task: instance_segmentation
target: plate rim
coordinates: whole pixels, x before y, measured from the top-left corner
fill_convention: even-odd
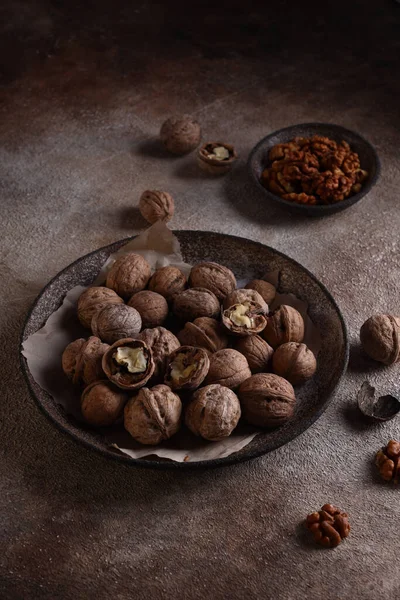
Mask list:
[[[337,303],[325,285],[306,267],[288,255],[270,246],[258,241],[243,237],[214,231],[179,229],[170,231],[179,238],[179,233],[188,234],[192,233],[209,234],[226,237],[236,241],[255,244],[263,247],[282,257],[303,270],[322,290],[332,304],[338,316],[342,329],[344,344],[344,361],[336,385],[327,396],[318,410],[307,421],[307,425],[296,434],[276,443],[268,450],[256,449],[238,458],[235,453],[226,457],[194,462],[182,462],[166,460],[156,461],[142,458],[136,459],[110,449],[102,449],[81,438],[58,421],[48,412],[32,387],[29,377],[30,373],[26,358],[22,355],[23,345],[26,338],[26,329],[34,311],[47,289],[64,273],[79,262],[102,251],[106,251],[115,244],[123,245],[136,238],[138,234],[112,242],[79,257],[54,275],[41,290],[30,307],[23,323],[19,339],[19,359],[24,378],[30,393],[39,409],[54,426],[65,435],[87,448],[103,456],[134,467],[162,470],[181,469],[208,469],[242,463],[267,454],[289,443],[310,429],[326,410],[333,399],[334,395],[338,390],[348,366],[350,348],[347,327],[341,311]]]

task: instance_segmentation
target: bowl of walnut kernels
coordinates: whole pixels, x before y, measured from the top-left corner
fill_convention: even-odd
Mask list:
[[[380,173],[380,163],[377,153],[371,144],[359,134],[338,125],[318,123],[310,123],[291,126],[274,132],[263,138],[251,151],[248,162],[249,171],[259,187],[267,198],[293,211],[312,216],[321,216],[341,211],[357,203],[370,191],[377,181]]]

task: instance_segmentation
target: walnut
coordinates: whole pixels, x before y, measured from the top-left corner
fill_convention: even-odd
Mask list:
[[[133,307],[122,304],[111,304],[104,307],[99,311],[94,314],[91,325],[93,334],[109,344],[111,344],[123,338],[134,337],[139,333],[142,327],[142,321],[139,312]]]
[[[266,327],[267,320],[263,312],[263,307],[255,302],[247,300],[242,303],[235,304],[227,309],[222,311],[222,322],[229,332],[236,336],[247,336],[259,333]]]
[[[77,311],[78,317],[82,325],[90,330],[93,315],[103,307],[109,304],[122,304],[125,302],[114,291],[106,287],[100,286],[93,286],[85,290],[78,299]]]
[[[144,290],[133,295],[127,305],[137,310],[141,317],[142,325],[143,328],[150,328],[162,325],[168,316],[168,304],[165,298],[160,294],[148,290]]]
[[[316,196],[307,194],[302,192],[303,193],[293,193],[283,194],[281,197],[286,200],[298,203],[299,204],[315,205],[317,204],[317,200]]]
[[[160,220],[167,222],[170,221],[174,213],[174,201],[172,197],[169,193],[157,190],[146,190],[141,196],[139,202],[139,209],[141,214],[148,222],[152,224]]]
[[[204,349],[190,346],[181,346],[169,356],[164,382],[174,390],[193,390],[199,387],[205,378],[209,370],[210,362],[207,353]]]
[[[213,175],[220,175],[228,172],[231,168],[233,163],[237,160],[238,156],[233,146],[229,144],[220,142],[207,142],[200,147],[197,156],[197,163],[203,170]]]
[[[189,280],[189,286],[193,288],[204,288],[209,290],[214,293],[217,298],[221,301],[236,288],[236,279],[231,270],[224,266],[213,262],[204,262],[196,265],[191,269]]]
[[[243,337],[239,338],[234,347],[239,352],[244,355],[248,363],[252,373],[259,373],[268,371],[270,362],[274,352],[270,345],[258,335],[253,335],[251,336]]]
[[[122,414],[128,396],[120,390],[116,389],[107,379],[94,382],[83,390],[81,398],[81,409],[84,420],[94,426],[100,427],[113,425]]]
[[[267,304],[270,305],[274,299],[276,294],[276,288],[270,283],[263,280],[255,279],[246,284],[245,289],[253,290],[259,293]]]
[[[220,311],[220,304],[214,293],[208,289],[202,288],[193,288],[182,291],[173,297],[173,313],[182,321],[192,321],[197,318],[202,317],[217,317]]]
[[[241,410],[238,398],[234,392],[228,388],[221,385],[213,384],[202,388],[195,392],[185,412],[185,422],[187,426],[195,435],[200,436],[209,441],[216,441],[228,437],[237,425],[241,415]]]
[[[298,342],[302,342],[304,335],[304,322],[300,313],[293,307],[286,305],[282,305],[268,317],[267,324],[263,332],[262,337],[274,348],[291,341]]]
[[[65,349],[62,356],[62,367],[65,374],[71,379],[74,384],[83,384],[88,385],[97,380],[104,378],[104,373],[102,367],[102,358],[104,354],[108,349],[110,345],[102,343],[98,337],[92,336],[86,340],[82,338],[76,340],[70,343]]]
[[[165,297],[169,302],[173,295],[182,291],[187,287],[187,280],[185,276],[177,267],[171,266],[167,266],[156,270],[149,282],[148,289],[157,293]]]
[[[381,477],[386,481],[393,481],[393,483],[398,484],[400,477],[400,442],[391,439],[385,448],[384,446],[376,455],[375,463],[379,470]]]
[[[320,511],[309,514],[306,519],[306,526],[312,533],[316,542],[323,546],[332,548],[337,546],[349,535],[350,527],[347,514],[331,504],[325,504]]]
[[[162,381],[164,378],[166,368],[169,355],[181,345],[175,335],[168,330],[162,327],[158,327],[156,328],[146,329],[141,332],[137,338],[141,340],[151,349],[155,366],[152,381]]]
[[[316,358],[310,349],[303,343],[290,342],[280,345],[275,351],[272,363],[274,373],[284,378],[294,385],[302,383],[313,376],[316,370],[317,366]]]
[[[400,358],[400,317],[379,314],[371,317],[361,326],[360,335],[361,344],[365,352],[372,358],[387,365],[395,364]]]
[[[254,302],[259,305],[262,309],[263,314],[268,314],[269,309],[267,304],[264,300],[260,293],[255,290],[246,288],[247,289],[237,289],[232,292],[225,297],[223,301],[223,308],[227,309],[235,304],[240,304],[245,301],[249,301]]]
[[[151,268],[147,261],[140,255],[134,253],[130,253],[121,256],[115,261],[107,275],[106,286],[112,289],[118,294],[125,299],[129,299],[133,294],[144,289],[147,284],[151,274]]]
[[[215,319],[207,317],[200,317],[191,322],[186,322],[184,329],[178,333],[178,338],[182,345],[188,345],[200,347],[211,353],[213,353],[228,346],[228,337],[225,331],[219,322]]]
[[[139,390],[138,394],[129,400],[124,411],[124,427],[136,441],[142,444],[149,445],[155,445],[173,436],[180,428],[181,420],[182,404],[180,399],[167,385],[156,385],[150,389],[145,387]]]
[[[206,385],[217,384],[233,389],[237,388],[240,384],[251,376],[251,372],[246,358],[236,350],[227,348],[220,350],[210,355],[210,367],[205,382]]]
[[[119,340],[112,345],[103,356],[102,365],[104,371],[106,375],[114,384],[123,389],[133,390],[144,386],[153,374],[155,366],[151,350],[143,341],[128,338]]]
[[[243,416],[250,424],[262,427],[273,427],[281,425],[289,419],[293,414],[296,401],[295,393],[291,384],[281,377],[274,374],[264,373],[260,373],[251,376],[241,384],[238,391],[238,395],[242,406]]]
[[[197,121],[194,120],[187,116],[176,117],[171,117],[163,123],[160,132],[160,139],[168,151],[174,154],[182,155],[192,151],[199,145],[201,137],[201,128]]]
[[[321,198],[324,203],[329,203],[342,201],[350,195],[351,189],[354,182],[353,178],[345,175],[340,169],[335,169],[332,171],[325,171],[319,178],[319,182],[316,188],[315,193]]]

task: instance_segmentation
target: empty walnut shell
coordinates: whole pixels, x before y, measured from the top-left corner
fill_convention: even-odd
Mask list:
[[[247,289],[251,289],[257,291],[262,297],[267,304],[270,305],[274,299],[276,294],[276,288],[270,283],[266,281],[262,280],[252,280],[244,287]]]
[[[150,328],[162,325],[167,318],[169,309],[166,299],[158,293],[147,290],[140,291],[132,296],[128,303],[129,306],[137,310],[141,317],[142,325],[143,328]]]
[[[400,360],[400,317],[389,315],[376,315],[369,318],[362,326],[360,332],[360,338],[362,346],[365,352],[372,358],[387,365],[390,365]]]
[[[300,313],[293,307],[286,305],[281,305],[278,309],[273,312],[268,318],[267,324],[263,332],[262,337],[274,348],[288,342],[302,342],[304,335],[304,322]]]
[[[116,388],[107,380],[100,380],[93,383],[84,389],[81,398],[81,408],[82,414],[86,422],[99,427],[113,425],[119,418],[122,414],[127,398],[127,394]]]
[[[174,390],[193,390],[198,388],[205,378],[208,372],[210,364],[207,352],[203,349],[190,346],[182,346],[169,355],[164,382]]]
[[[223,308],[227,309],[233,305],[242,303],[246,301],[254,302],[259,305],[262,309],[263,314],[267,315],[269,311],[268,304],[264,300],[262,296],[256,291],[251,289],[236,289],[225,297],[223,301]]]
[[[93,334],[106,342],[111,344],[123,338],[135,337],[140,331],[142,327],[142,322],[140,314],[135,308],[122,304],[114,304],[112,305],[107,305],[93,315],[91,327]]]
[[[132,398],[128,402],[124,411],[124,424],[125,428],[135,440],[142,444],[149,445],[155,445],[170,438],[180,429],[181,421],[182,404],[180,399],[167,385],[158,385],[151,388],[143,388]]]
[[[165,373],[169,355],[180,346],[180,342],[172,332],[162,327],[155,327],[157,328],[145,329],[139,334],[138,339],[140,339],[151,349],[155,366],[152,381],[156,382],[163,381]]]
[[[119,340],[112,345],[103,356],[102,363],[103,370],[109,380],[122,389],[132,390],[144,386],[153,374],[155,366],[151,350],[148,347],[143,341],[129,338]]]
[[[217,384],[233,389],[237,388],[240,384],[251,376],[251,372],[246,358],[236,350],[227,348],[216,352],[210,355],[210,367],[205,382],[206,385]]]
[[[244,418],[252,425],[269,428],[281,425],[285,422],[293,415],[296,399],[294,390],[291,384],[281,377],[274,374],[264,373],[259,373],[252,376],[242,383],[239,388],[238,393],[242,408]]]
[[[235,304],[227,309],[222,311],[222,323],[231,334],[242,337],[256,334],[261,332],[267,325],[267,319],[264,314],[262,306],[254,302],[246,300],[243,303]]]
[[[152,224],[160,220],[166,222],[170,221],[174,213],[174,201],[172,197],[169,193],[157,190],[146,190],[141,196],[139,202],[139,209],[141,214],[148,222]]]
[[[192,267],[189,277],[189,286],[192,288],[204,288],[213,292],[220,302],[221,301],[236,288],[236,279],[232,271],[226,267],[217,263],[211,262],[203,262]]]
[[[192,151],[199,145],[201,137],[201,129],[199,123],[190,117],[188,116],[177,116],[175,117],[171,117],[164,122],[160,131],[160,138],[166,149],[173,154],[182,155]]]
[[[224,142],[207,142],[200,147],[197,156],[197,163],[203,170],[213,175],[221,175],[227,172],[231,169],[233,163],[237,160],[238,156],[233,146]]]
[[[62,367],[65,374],[71,379],[74,384],[83,384],[88,385],[95,381],[104,378],[104,373],[102,367],[102,358],[104,354],[108,349],[110,345],[102,343],[98,337],[92,336],[86,340],[82,338],[76,340],[70,343],[65,349],[62,356]]]
[[[187,287],[187,280],[185,276],[177,267],[171,266],[167,266],[156,270],[152,276],[148,284],[148,289],[161,295],[169,301],[173,295],[182,291]]]
[[[209,441],[216,441],[228,437],[237,425],[241,415],[241,410],[238,398],[234,392],[225,386],[214,384],[202,388],[195,392],[185,412],[185,422],[187,426],[195,435],[200,436]]]
[[[375,393],[376,391],[375,387],[371,386],[367,380],[362,385],[357,395],[357,401],[360,411],[369,418],[376,421],[387,421],[395,417],[400,411],[400,401],[395,397],[391,395],[387,395],[376,397]]]
[[[200,317],[209,317],[213,318],[219,315],[220,308],[220,304],[216,296],[209,289],[199,288],[192,288],[183,291],[177,294],[173,298],[173,312],[182,322],[192,321]]]
[[[77,312],[79,320],[83,326],[90,329],[93,315],[106,305],[111,304],[122,304],[125,302],[114,291],[106,287],[100,286],[93,286],[85,290],[78,299]]]
[[[284,378],[294,385],[302,383],[313,376],[316,370],[317,366],[316,358],[310,349],[303,343],[290,342],[281,345],[274,352],[272,363],[274,373]]]
[[[123,298],[127,300],[135,293],[144,289],[149,281],[151,273],[151,268],[148,262],[140,255],[134,253],[130,253],[121,256],[115,261],[107,275],[106,286],[112,289]]]
[[[249,336],[238,338],[238,340],[235,344],[235,349],[246,357],[249,366],[252,373],[260,373],[268,371],[271,359],[273,355],[274,351],[270,345],[258,335]]]
[[[219,322],[215,319],[207,317],[200,317],[191,322],[186,322],[184,329],[178,333],[178,338],[182,345],[186,345],[200,347],[211,353],[215,352],[228,346],[228,337],[225,331]]]

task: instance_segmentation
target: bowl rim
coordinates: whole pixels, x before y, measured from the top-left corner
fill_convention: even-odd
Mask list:
[[[348,208],[361,200],[375,185],[380,177],[381,171],[381,163],[377,152],[374,146],[363,136],[357,132],[340,125],[330,123],[318,122],[309,122],[307,123],[300,123],[282,128],[274,131],[261,139],[252,149],[248,157],[247,164],[248,170],[260,189],[271,199],[285,206],[300,212],[311,214],[320,215],[331,213]],[[254,158],[266,141],[272,137],[285,132],[287,132],[300,127],[314,127],[312,128],[326,127],[351,134],[352,136],[356,136],[361,142],[371,149],[375,162],[375,173],[360,192],[338,203],[323,205],[306,205],[288,201],[273,193],[266,189],[261,183],[252,166],[252,162]]]
[[[27,337],[26,329],[35,310],[42,297],[50,286],[64,273],[82,261],[102,251],[107,251],[115,245],[122,246],[135,238],[140,234],[121,239],[101,247],[78,258],[53,276],[38,294],[30,308],[23,323],[19,340],[19,359],[24,378],[30,393],[39,409],[58,430],[80,444],[103,456],[134,467],[162,470],[181,469],[198,470],[227,466],[244,462],[267,454],[290,442],[306,432],[323,414],[331,402],[341,383],[348,366],[349,356],[349,339],[345,321],[338,305],[331,294],[322,282],[305,267],[291,257],[263,243],[239,236],[216,232],[200,230],[171,230],[179,238],[179,234],[196,233],[227,237],[236,241],[255,244],[271,251],[300,268],[319,286],[333,306],[341,325],[344,344],[344,360],[335,385],[327,395],[317,411],[310,418],[306,419],[304,426],[274,444],[268,450],[256,449],[238,457],[234,453],[226,457],[202,461],[187,462],[167,461],[156,461],[143,458],[135,459],[127,455],[108,449],[99,448],[71,431],[51,414],[47,410],[33,388],[29,377],[30,373],[26,358],[22,355],[23,343]]]

